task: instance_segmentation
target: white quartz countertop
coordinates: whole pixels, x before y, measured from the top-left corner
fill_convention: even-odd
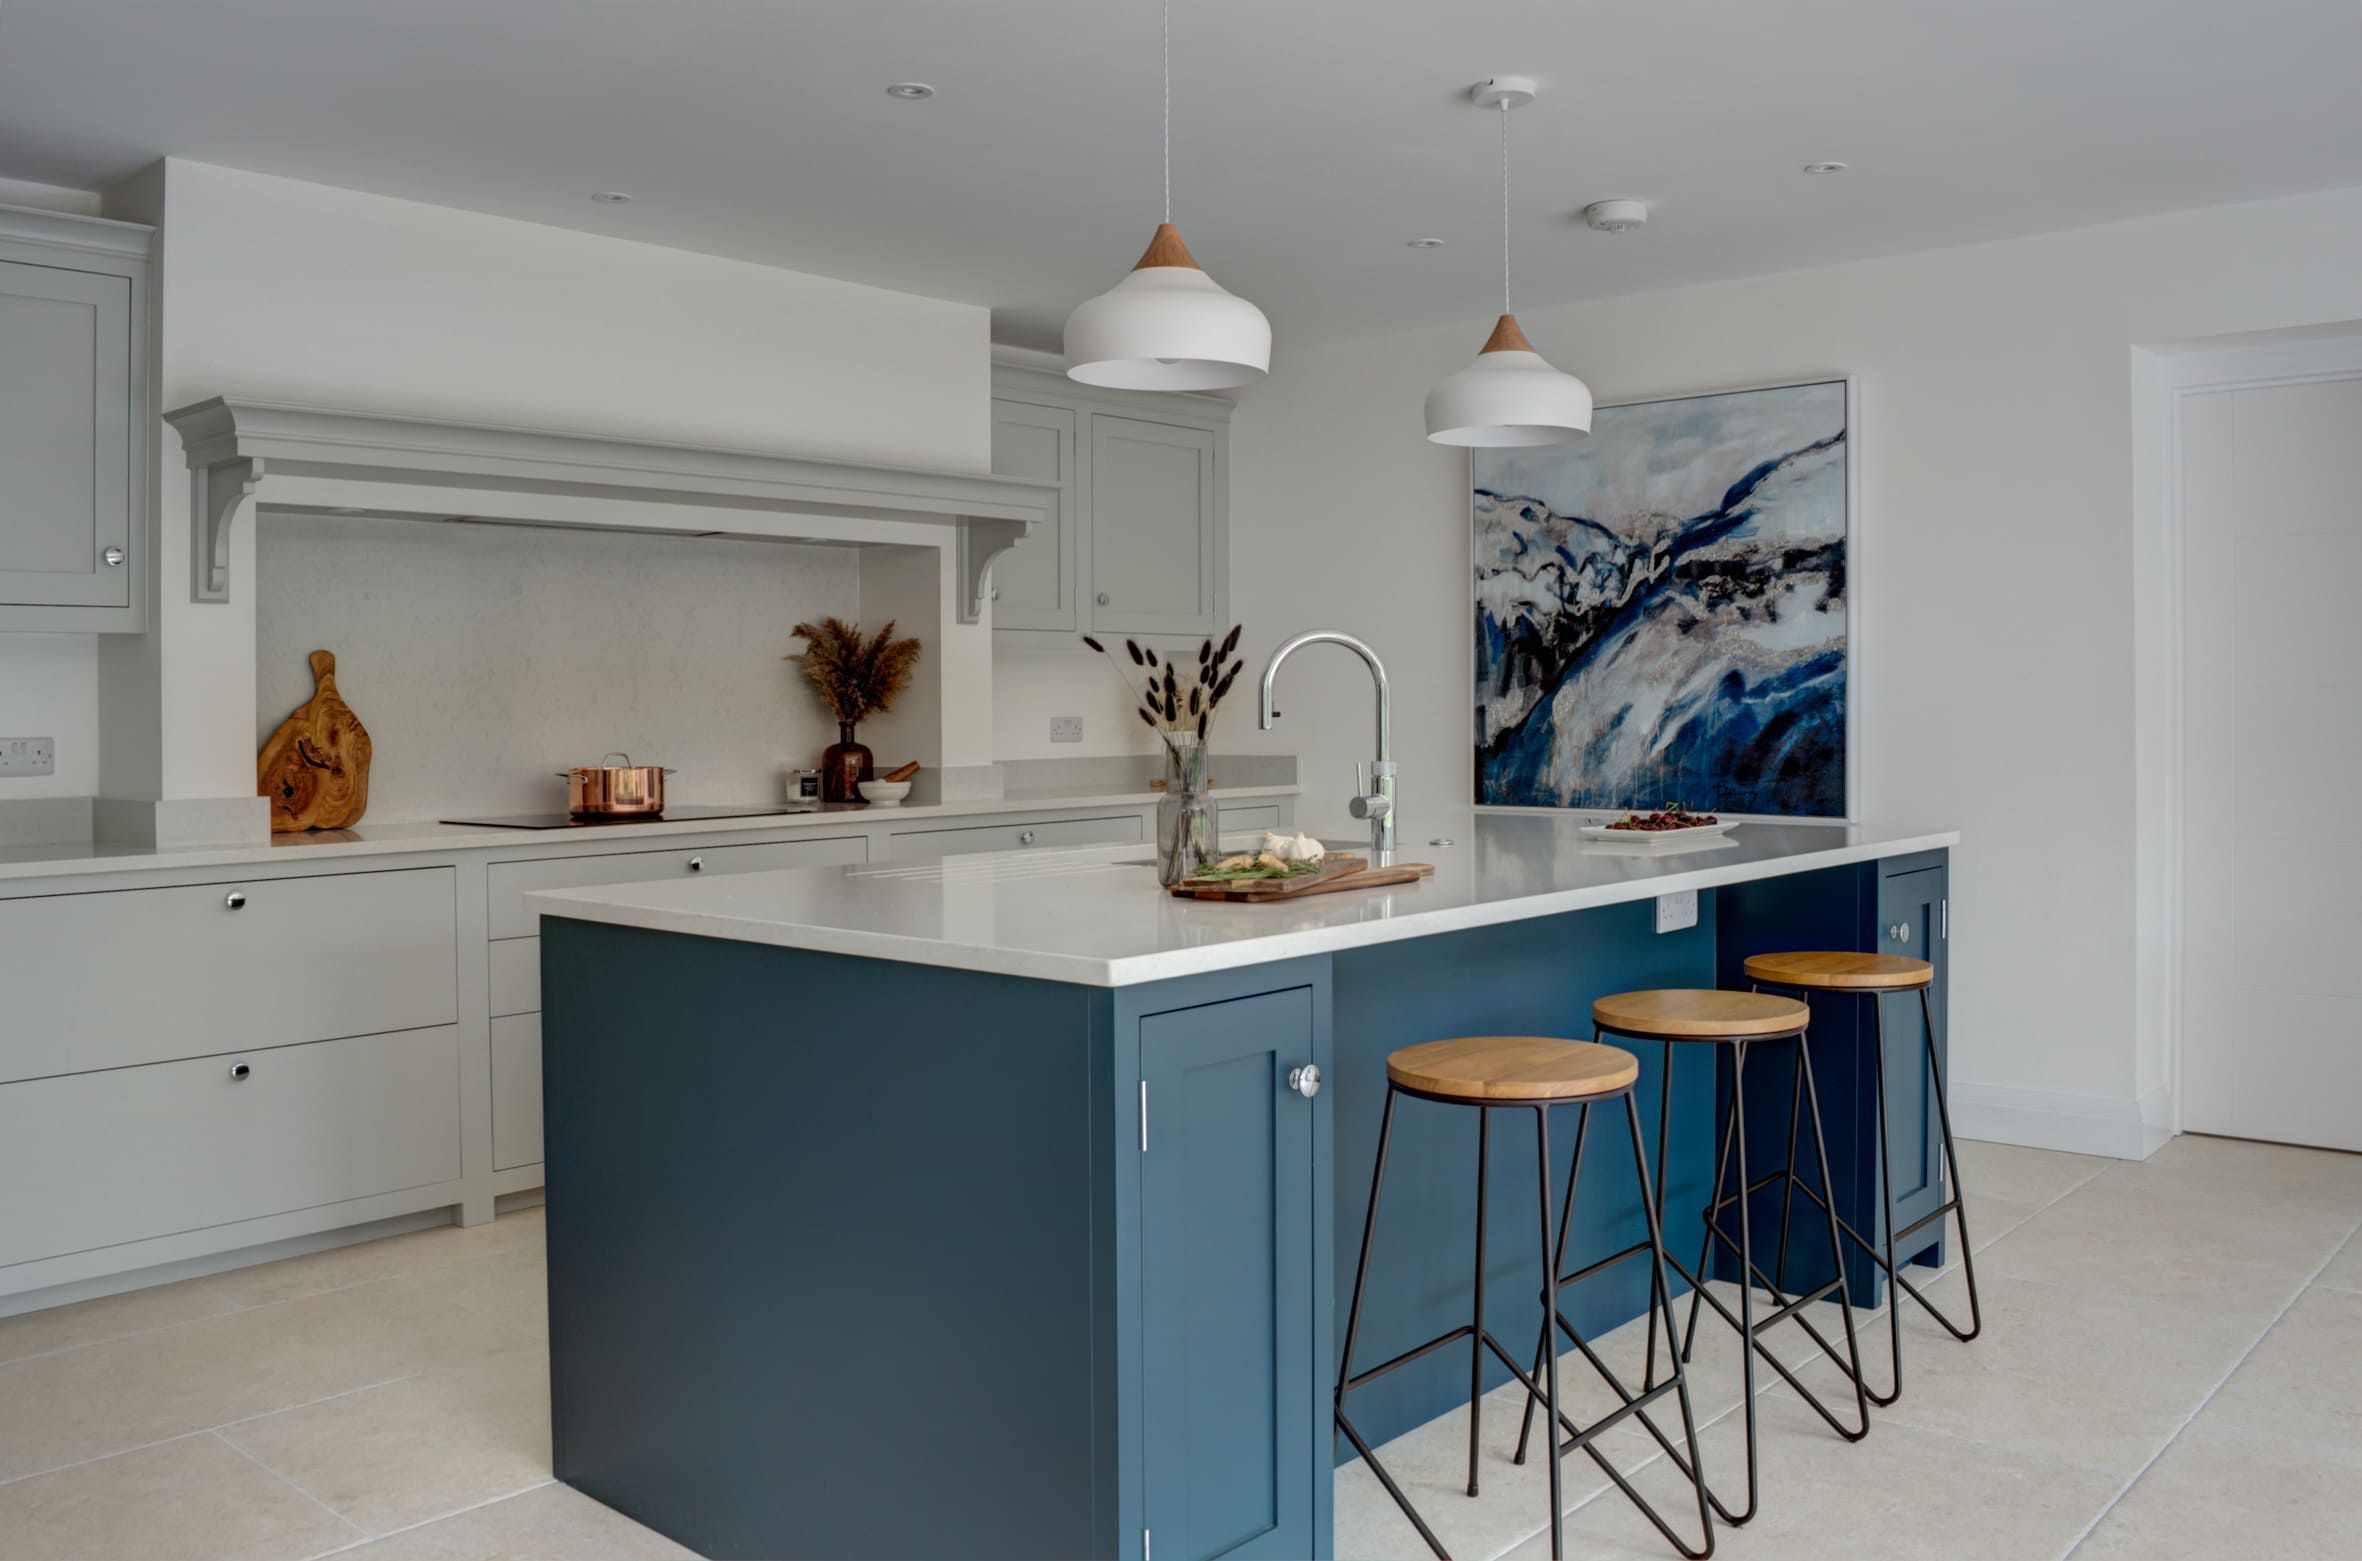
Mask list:
[[[1407,888],[1336,892],[1280,904],[1246,905],[1175,899],[1160,888],[1144,847],[1109,847],[964,856],[937,862],[806,868],[697,880],[532,894],[528,906],[541,914],[693,935],[1107,987],[1130,985],[1536,917],[1953,846],[1954,832],[1876,833],[1840,824],[1743,824],[1720,843],[1680,849],[1597,841],[1579,833],[1580,815],[1466,814],[1420,820],[1404,830],[1400,860],[1433,862],[1435,877]]]
[[[928,821],[1153,805],[1163,793],[1136,788],[1117,790],[1018,790],[995,799],[913,806],[833,805],[806,812],[758,814],[729,818],[690,818],[553,830],[535,830],[421,822],[364,823],[352,829],[271,836],[266,841],[162,850],[86,840],[0,847],[0,881],[106,873],[213,867],[242,867],[360,857],[508,848],[603,845],[621,841],[760,831],[889,826]],[[1218,804],[1297,796],[1299,785],[1222,787],[1211,795]]]

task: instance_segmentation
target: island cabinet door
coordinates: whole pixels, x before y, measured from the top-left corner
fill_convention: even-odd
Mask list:
[[[1896,1228],[1906,1227],[1941,1204],[1943,1183],[1938,1111],[1927,1067],[1923,1010],[1915,995],[1901,994],[1877,999],[1885,1005],[1885,1078],[1895,1193],[1892,1219]],[[1929,994],[1938,1067],[1946,1064],[1947,928],[1947,867],[1914,865],[1923,858],[1907,858],[1887,864],[1878,881],[1877,951],[1927,960],[1935,967],[1935,982]],[[1916,1250],[1897,1250],[1898,1261],[1924,1254],[1928,1262],[1940,1261],[1942,1233],[1948,1221],[1929,1226],[1915,1239]]]
[[[1140,1179],[1142,1509],[1152,1561],[1311,1556],[1316,1551],[1314,1470],[1327,1468],[1316,1433],[1315,1266],[1328,1258],[1315,1250],[1315,1101],[1290,1086],[1290,1072],[1313,1059],[1314,992],[1296,988],[1145,1016],[1139,1029],[1145,1129]]]

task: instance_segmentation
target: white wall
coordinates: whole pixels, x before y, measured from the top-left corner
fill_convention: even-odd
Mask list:
[[[728,260],[172,159],[163,166],[162,407],[225,394],[932,467],[983,470],[989,467],[988,317],[984,309]],[[174,798],[233,797],[251,790],[256,728],[254,540],[244,528],[234,541],[232,601],[208,606],[187,601],[187,481],[177,438],[166,430],[162,455],[160,656],[110,655],[103,697],[135,712],[150,699],[159,741],[132,765],[108,765],[110,793]],[[749,656],[778,638],[768,623],[747,626]]]
[[[796,663],[785,659],[797,621],[859,612],[859,566],[852,548],[273,514],[258,530],[258,719],[249,746],[257,749],[284,716],[313,693],[307,654],[323,646],[337,652],[339,687],[372,735],[370,816],[381,821],[546,811],[564,800],[553,771],[623,749],[640,762],[677,767],[667,793],[681,803],[775,799],[784,766],[811,764],[834,733]]]
[[[56,740],[56,773],[50,777],[0,779],[0,802],[28,798],[92,795],[98,782],[97,663],[93,636],[85,634],[0,633],[0,738],[48,736]]]
[[[1542,350],[1609,401],[1834,373],[1859,375],[1863,514],[1853,583],[1863,605],[1854,690],[1863,707],[1863,814],[1873,826],[1955,825],[1953,1055],[1964,1126],[2022,1121],[2027,1108],[2073,1122],[2117,1122],[2164,1081],[2133,1030],[2132,353],[2137,344],[2362,318],[2362,190],[2296,198],[1532,313],[1523,322]],[[1372,639],[1393,672],[1406,839],[1419,839],[1421,808],[1471,799],[1465,456],[1423,442],[1420,401],[1428,384],[1468,360],[1487,324],[1469,324],[1279,355],[1271,382],[1246,395],[1233,429],[1233,589],[1255,664],[1277,639],[1319,617]],[[1350,765],[1368,747],[1367,679],[1348,659],[1291,663],[1279,730],[1240,741],[1303,753],[1307,819],[1337,829]]]

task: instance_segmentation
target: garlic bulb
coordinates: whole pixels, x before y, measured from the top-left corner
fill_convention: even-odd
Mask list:
[[[1317,864],[1325,858],[1325,849],[1321,843],[1308,834],[1294,834],[1279,832],[1266,832],[1263,837],[1262,850],[1290,863]]]

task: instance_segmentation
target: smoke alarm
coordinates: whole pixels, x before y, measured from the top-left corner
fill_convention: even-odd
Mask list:
[[[1613,234],[1623,233],[1642,227],[1648,219],[1649,209],[1646,202],[1638,199],[1621,198],[1598,201],[1586,206],[1581,214],[1586,224],[1595,231]]]

